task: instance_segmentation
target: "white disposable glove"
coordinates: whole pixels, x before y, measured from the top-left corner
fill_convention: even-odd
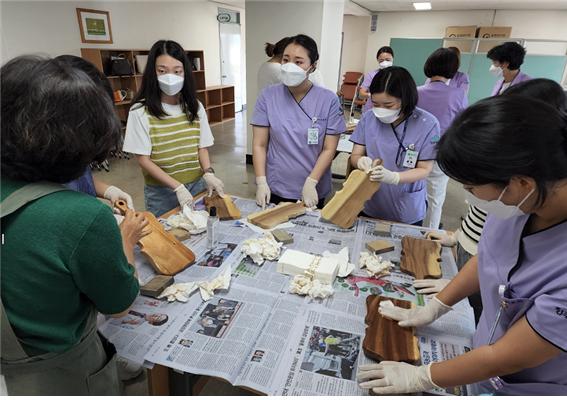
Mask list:
[[[318,202],[318,196],[316,188],[318,181],[309,177],[307,177],[304,184],[302,192],[302,199],[306,207],[311,208],[316,207]]]
[[[256,186],[257,184],[256,193],[256,201],[257,205],[262,207],[264,209],[269,202],[270,202],[271,192],[269,187],[265,176],[256,177]]]
[[[133,210],[134,206],[132,198],[129,194],[114,186],[110,186],[104,191],[103,197],[108,200],[113,204],[118,200],[122,200],[126,201],[128,208]]]
[[[189,207],[192,207],[193,197],[190,192],[185,186],[186,185],[181,184],[175,189],[174,190],[181,208],[186,205]]]
[[[416,293],[425,294],[434,294],[438,293],[446,287],[450,281],[449,279],[425,279],[421,280],[414,280],[413,284],[414,288],[418,289]]]
[[[390,300],[380,302],[379,307],[379,313],[387,318],[398,321],[398,325],[402,327],[406,327],[421,326],[429,324],[451,310],[452,308],[441,302],[437,297],[433,297],[425,306],[419,306],[411,309],[407,309],[395,306]]]
[[[378,395],[399,394],[407,394],[427,391],[436,388],[441,389],[432,381],[430,369],[432,364],[417,366],[411,365],[403,362],[387,361],[383,361],[378,364],[361,365],[356,379],[360,382],[359,386],[364,389],[372,389],[373,393]]]
[[[425,238],[431,240],[440,242],[442,246],[451,247],[455,246],[457,243],[456,233],[452,232],[443,232],[439,231],[437,232],[430,232],[426,233]]]
[[[213,174],[215,173],[208,172],[203,175],[203,179],[204,179],[207,185],[208,192],[208,196],[211,196],[214,190],[220,197],[224,197],[225,193],[224,192],[224,185],[222,181]]]
[[[381,165],[377,165],[379,166],[373,167],[370,171],[370,181],[377,181],[393,185],[398,185],[400,180],[400,176],[398,172],[391,171],[387,169]]]
[[[364,171],[366,174],[372,167],[372,162],[373,162],[371,158],[366,156],[361,156],[357,162],[357,167],[358,169]]]

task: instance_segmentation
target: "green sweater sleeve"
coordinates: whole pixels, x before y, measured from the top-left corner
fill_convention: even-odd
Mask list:
[[[134,275],[134,267],[129,265],[123,250],[121,234],[115,219],[108,207],[102,206],[78,243],[69,260],[69,267],[76,284],[80,291],[92,301],[98,311],[104,314],[112,314],[119,313],[125,310],[132,304],[139,292],[139,284],[137,279]]]

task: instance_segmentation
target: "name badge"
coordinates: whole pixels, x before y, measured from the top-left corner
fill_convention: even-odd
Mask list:
[[[412,150],[408,149],[405,154],[405,156],[403,162],[403,166],[407,168],[415,168],[418,158],[418,156],[419,152]]]
[[[308,145],[315,145],[319,143],[319,129],[317,128],[309,128],[307,134],[308,132]]]

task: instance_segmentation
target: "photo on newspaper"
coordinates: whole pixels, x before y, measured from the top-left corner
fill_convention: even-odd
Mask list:
[[[197,262],[197,266],[217,268],[221,266],[226,258],[227,259],[237,246],[237,244],[231,243],[220,243],[215,247],[207,251]]]
[[[221,338],[227,330],[234,319],[241,306],[240,302],[234,300],[230,300],[222,298],[214,298],[211,302],[207,304],[200,314],[197,320],[190,329],[192,331],[207,336],[212,337]]]

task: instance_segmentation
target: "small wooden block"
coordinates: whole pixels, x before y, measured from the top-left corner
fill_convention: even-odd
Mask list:
[[[376,222],[374,232],[375,233],[381,236],[390,236],[391,234],[391,224],[380,222]]]
[[[366,248],[373,253],[378,254],[386,253],[392,251],[394,251],[395,247],[394,244],[388,241],[382,240],[377,240],[370,242],[366,243]]]
[[[156,275],[155,277],[151,279],[148,283],[140,287],[140,293],[143,295],[156,298],[162,293],[164,289],[174,283],[174,278],[171,276],[160,275]]]
[[[365,202],[369,200],[379,188],[380,182],[372,182],[366,173],[358,169],[351,172],[347,179],[343,184],[343,188],[336,193],[323,209],[321,213],[322,218],[335,224],[345,229],[350,228],[354,223],[358,217],[359,213],[363,210]]]
[[[208,211],[210,212],[210,207],[215,207],[217,211],[217,215],[220,220],[232,220],[241,218],[241,213],[232,200],[230,195],[226,194],[224,198],[220,197],[216,192],[211,197],[205,197],[204,201]]]
[[[366,300],[367,308],[367,314],[365,320],[367,326],[362,346],[364,352],[367,357],[377,361],[400,361],[412,364],[419,364],[420,356],[418,345],[418,340],[415,334],[415,328],[409,328],[399,327],[398,322],[383,317],[378,311],[379,302],[388,300],[392,301],[396,306],[408,309],[412,307],[411,303],[403,300],[391,299],[374,295],[369,295]]]
[[[275,240],[284,244],[289,244],[293,243],[293,238],[289,233],[285,231],[280,229],[276,229],[276,230],[271,231],[272,235],[274,236]]]
[[[413,276],[417,279],[437,279],[442,277],[442,272],[440,263],[441,259],[441,244],[435,241],[424,239],[406,236],[402,238],[402,254],[400,262],[400,267],[401,271]]]
[[[270,229],[282,223],[288,222],[292,218],[302,215],[306,213],[306,208],[302,202],[298,203],[282,202],[277,205],[276,207],[259,212],[250,214],[247,221],[264,229]]]
[[[172,234],[176,239],[180,241],[184,241],[190,238],[191,236],[189,232],[184,229],[180,228],[173,228],[168,232]]]

